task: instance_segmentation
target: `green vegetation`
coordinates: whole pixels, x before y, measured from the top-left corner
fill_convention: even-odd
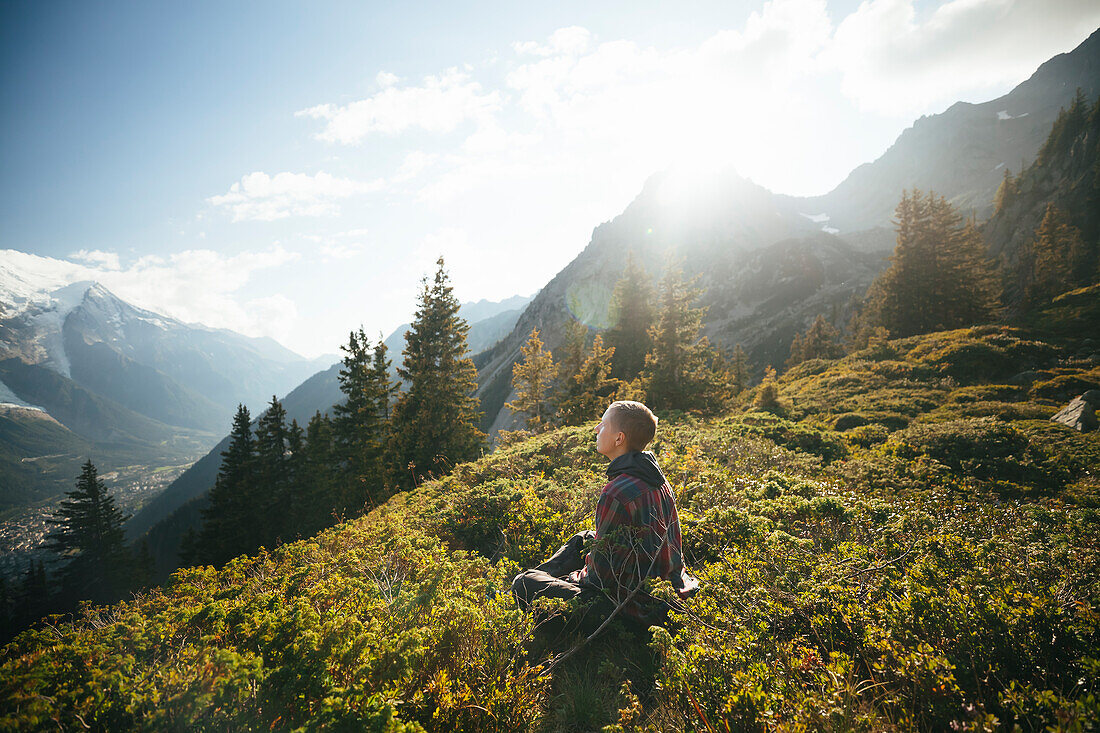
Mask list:
[[[2,651],[0,728],[380,730],[988,730],[998,728],[1088,730],[1100,715],[1096,681],[1100,676],[1100,438],[1035,418],[1058,408],[1044,383],[1061,378],[1094,379],[1090,366],[1074,366],[1074,345],[1044,342],[1012,328],[982,327],[886,341],[840,360],[807,360],[771,382],[779,415],[753,409],[759,387],[739,395],[736,409],[723,417],[664,419],[654,448],[678,496],[687,558],[703,589],[664,625],[639,630],[618,621],[550,672],[549,660],[582,642],[581,631],[535,623],[515,609],[507,590],[510,578],[589,524],[603,473],[588,427],[562,428],[527,437],[515,433],[496,451],[307,540],[213,567],[182,569],[167,587],[27,631]],[[666,599],[672,591],[660,581],[651,592]],[[1012,378],[1028,370],[1041,377],[1033,383]]]
[[[961,215],[941,196],[915,190],[904,192],[896,210],[897,243],[888,268],[876,278],[868,292],[866,305],[868,325],[885,327],[893,336],[905,336],[985,322],[994,314],[999,295],[999,288],[981,236],[973,222],[963,223]]]
[[[403,364],[396,370],[408,388],[399,394],[392,414],[392,430],[395,437],[390,446],[397,484],[407,488],[422,477],[445,473],[454,465],[480,455],[486,436],[476,427],[481,417],[474,392],[477,386],[477,371],[468,355],[466,337],[469,327],[458,315],[459,305],[440,257],[432,283],[424,278],[414,321],[406,335]]]

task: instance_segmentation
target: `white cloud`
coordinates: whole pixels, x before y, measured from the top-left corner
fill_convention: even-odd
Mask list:
[[[82,249],[69,255],[70,259],[96,266],[109,270],[120,270],[120,262],[119,255],[115,253],[98,250],[90,250]]]
[[[368,229],[354,229],[323,235],[304,235],[304,239],[316,245],[316,252],[322,256],[324,262],[329,262],[339,260],[346,260],[369,251],[369,242],[366,238],[368,234]]]
[[[582,27],[576,26],[559,28],[551,35],[546,44],[541,44],[535,41],[517,42],[512,44],[514,51],[520,55],[547,56],[561,54],[576,55],[586,50],[591,42],[593,37],[590,31]]]
[[[390,72],[380,71],[376,76],[376,83],[381,88],[387,88],[395,85],[399,80],[398,76]]]
[[[335,177],[323,171],[311,176],[307,174],[283,172],[272,176],[262,172],[254,172],[244,176],[239,182],[234,183],[226,194],[211,197],[206,200],[214,206],[229,208],[234,221],[253,220],[270,221],[291,216],[317,216],[330,215],[337,212],[337,201],[354,195],[381,190],[386,184],[382,179],[366,183]]]
[[[165,257],[151,256],[142,257],[125,270],[114,272],[100,272],[96,278],[124,300],[186,322],[195,322],[214,327],[221,327],[252,335],[277,335],[276,324],[270,323],[254,308],[240,302],[237,294],[258,271],[276,268],[298,259],[299,255],[277,245],[269,249],[228,255],[210,250],[200,249],[177,252]]]
[[[417,177],[434,163],[438,159],[437,155],[417,150],[408,153],[393,177],[394,181],[402,182],[410,180]]]
[[[841,72],[843,92],[865,109],[891,114],[917,113],[931,106],[944,106],[977,89],[993,85],[1011,84],[1026,78],[1038,65],[1056,53],[1068,50],[1100,25],[1100,5],[1093,0],[949,0],[924,17],[916,10],[914,0],[867,0],[840,23],[822,59]]]
[[[385,77],[385,82],[391,82],[373,96],[343,106],[324,104],[299,111],[297,115],[326,121],[325,128],[316,136],[323,141],[347,144],[358,143],[370,133],[397,134],[414,127],[435,133],[450,132],[467,120],[479,120],[489,118],[501,107],[502,97],[498,91],[484,92],[480,84],[470,79],[469,73],[452,68],[439,75],[426,77],[421,86],[397,87],[395,78]]]
[[[0,296],[16,305],[33,298],[36,292],[51,291],[76,282],[97,281],[128,303],[188,323],[200,323],[210,327],[230,329],[247,335],[281,338],[290,324],[272,317],[293,318],[296,311],[291,301],[281,294],[241,302],[241,291],[258,272],[275,269],[297,260],[301,256],[276,245],[264,250],[246,251],[229,255],[205,249],[186,250],[163,256],[151,255],[143,256],[125,268],[110,267],[117,259],[117,253],[100,252],[96,264],[89,265],[8,250],[0,250]]]

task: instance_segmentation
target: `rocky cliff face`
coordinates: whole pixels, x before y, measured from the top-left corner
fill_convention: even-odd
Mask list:
[[[1013,192],[1003,198],[1003,205],[982,227],[989,250],[1005,271],[1010,272],[1016,267],[1022,250],[1031,242],[1050,202],[1064,212],[1092,250],[1094,271],[1097,244],[1100,237],[1100,99],[1094,98],[1079,111],[1075,124],[1067,116],[1063,118],[1061,134],[1056,130],[1044,146],[1042,156],[1012,181]],[[1011,307],[1020,296],[1016,291],[1016,283],[1010,278],[1006,283],[1006,301]]]
[[[1061,108],[1070,106],[1078,87],[1092,100],[1100,91],[1100,29],[1071,52],[1049,59],[1030,78],[1002,97],[978,105],[960,101],[941,114],[919,118],[877,161],[857,167],[836,189],[824,195],[801,200],[801,206],[830,215],[830,224],[844,233],[876,226],[888,226],[902,190],[915,187],[943,195],[964,213],[973,213],[981,220],[992,214],[992,200],[1007,167],[1017,173],[1034,160]]]

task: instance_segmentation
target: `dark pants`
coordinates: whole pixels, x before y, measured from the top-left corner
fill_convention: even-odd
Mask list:
[[[595,536],[595,531],[587,530],[576,534],[551,557],[536,567],[519,573],[512,582],[512,592],[518,604],[527,610],[536,597],[545,597],[568,600],[585,596],[603,596],[597,591],[565,579],[567,575],[583,568],[585,557],[584,543]]]

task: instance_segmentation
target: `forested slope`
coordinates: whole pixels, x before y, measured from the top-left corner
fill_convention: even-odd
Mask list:
[[[1100,480],[1100,433],[1081,434],[1047,420],[1070,394],[1100,386],[1100,362],[1082,341],[1051,342],[1011,328],[984,327],[882,342],[837,361],[805,361],[778,380],[771,412],[752,408],[764,386],[742,394],[734,411],[718,419],[666,416],[653,446],[678,495],[687,557],[703,588],[665,628],[632,629],[617,622],[553,670],[550,659],[582,642],[578,635],[548,633],[515,609],[506,589],[516,571],[537,562],[577,529],[589,527],[604,468],[588,427],[560,429],[534,437],[514,436],[497,451],[392,499],[369,515],[253,558],[179,572],[169,586],[71,621],[54,620],[26,633],[2,650],[0,727],[178,730],[328,729],[369,730],[647,730],[839,730],[1043,728],[1083,729],[1100,715],[1095,686],[1100,672]]]

